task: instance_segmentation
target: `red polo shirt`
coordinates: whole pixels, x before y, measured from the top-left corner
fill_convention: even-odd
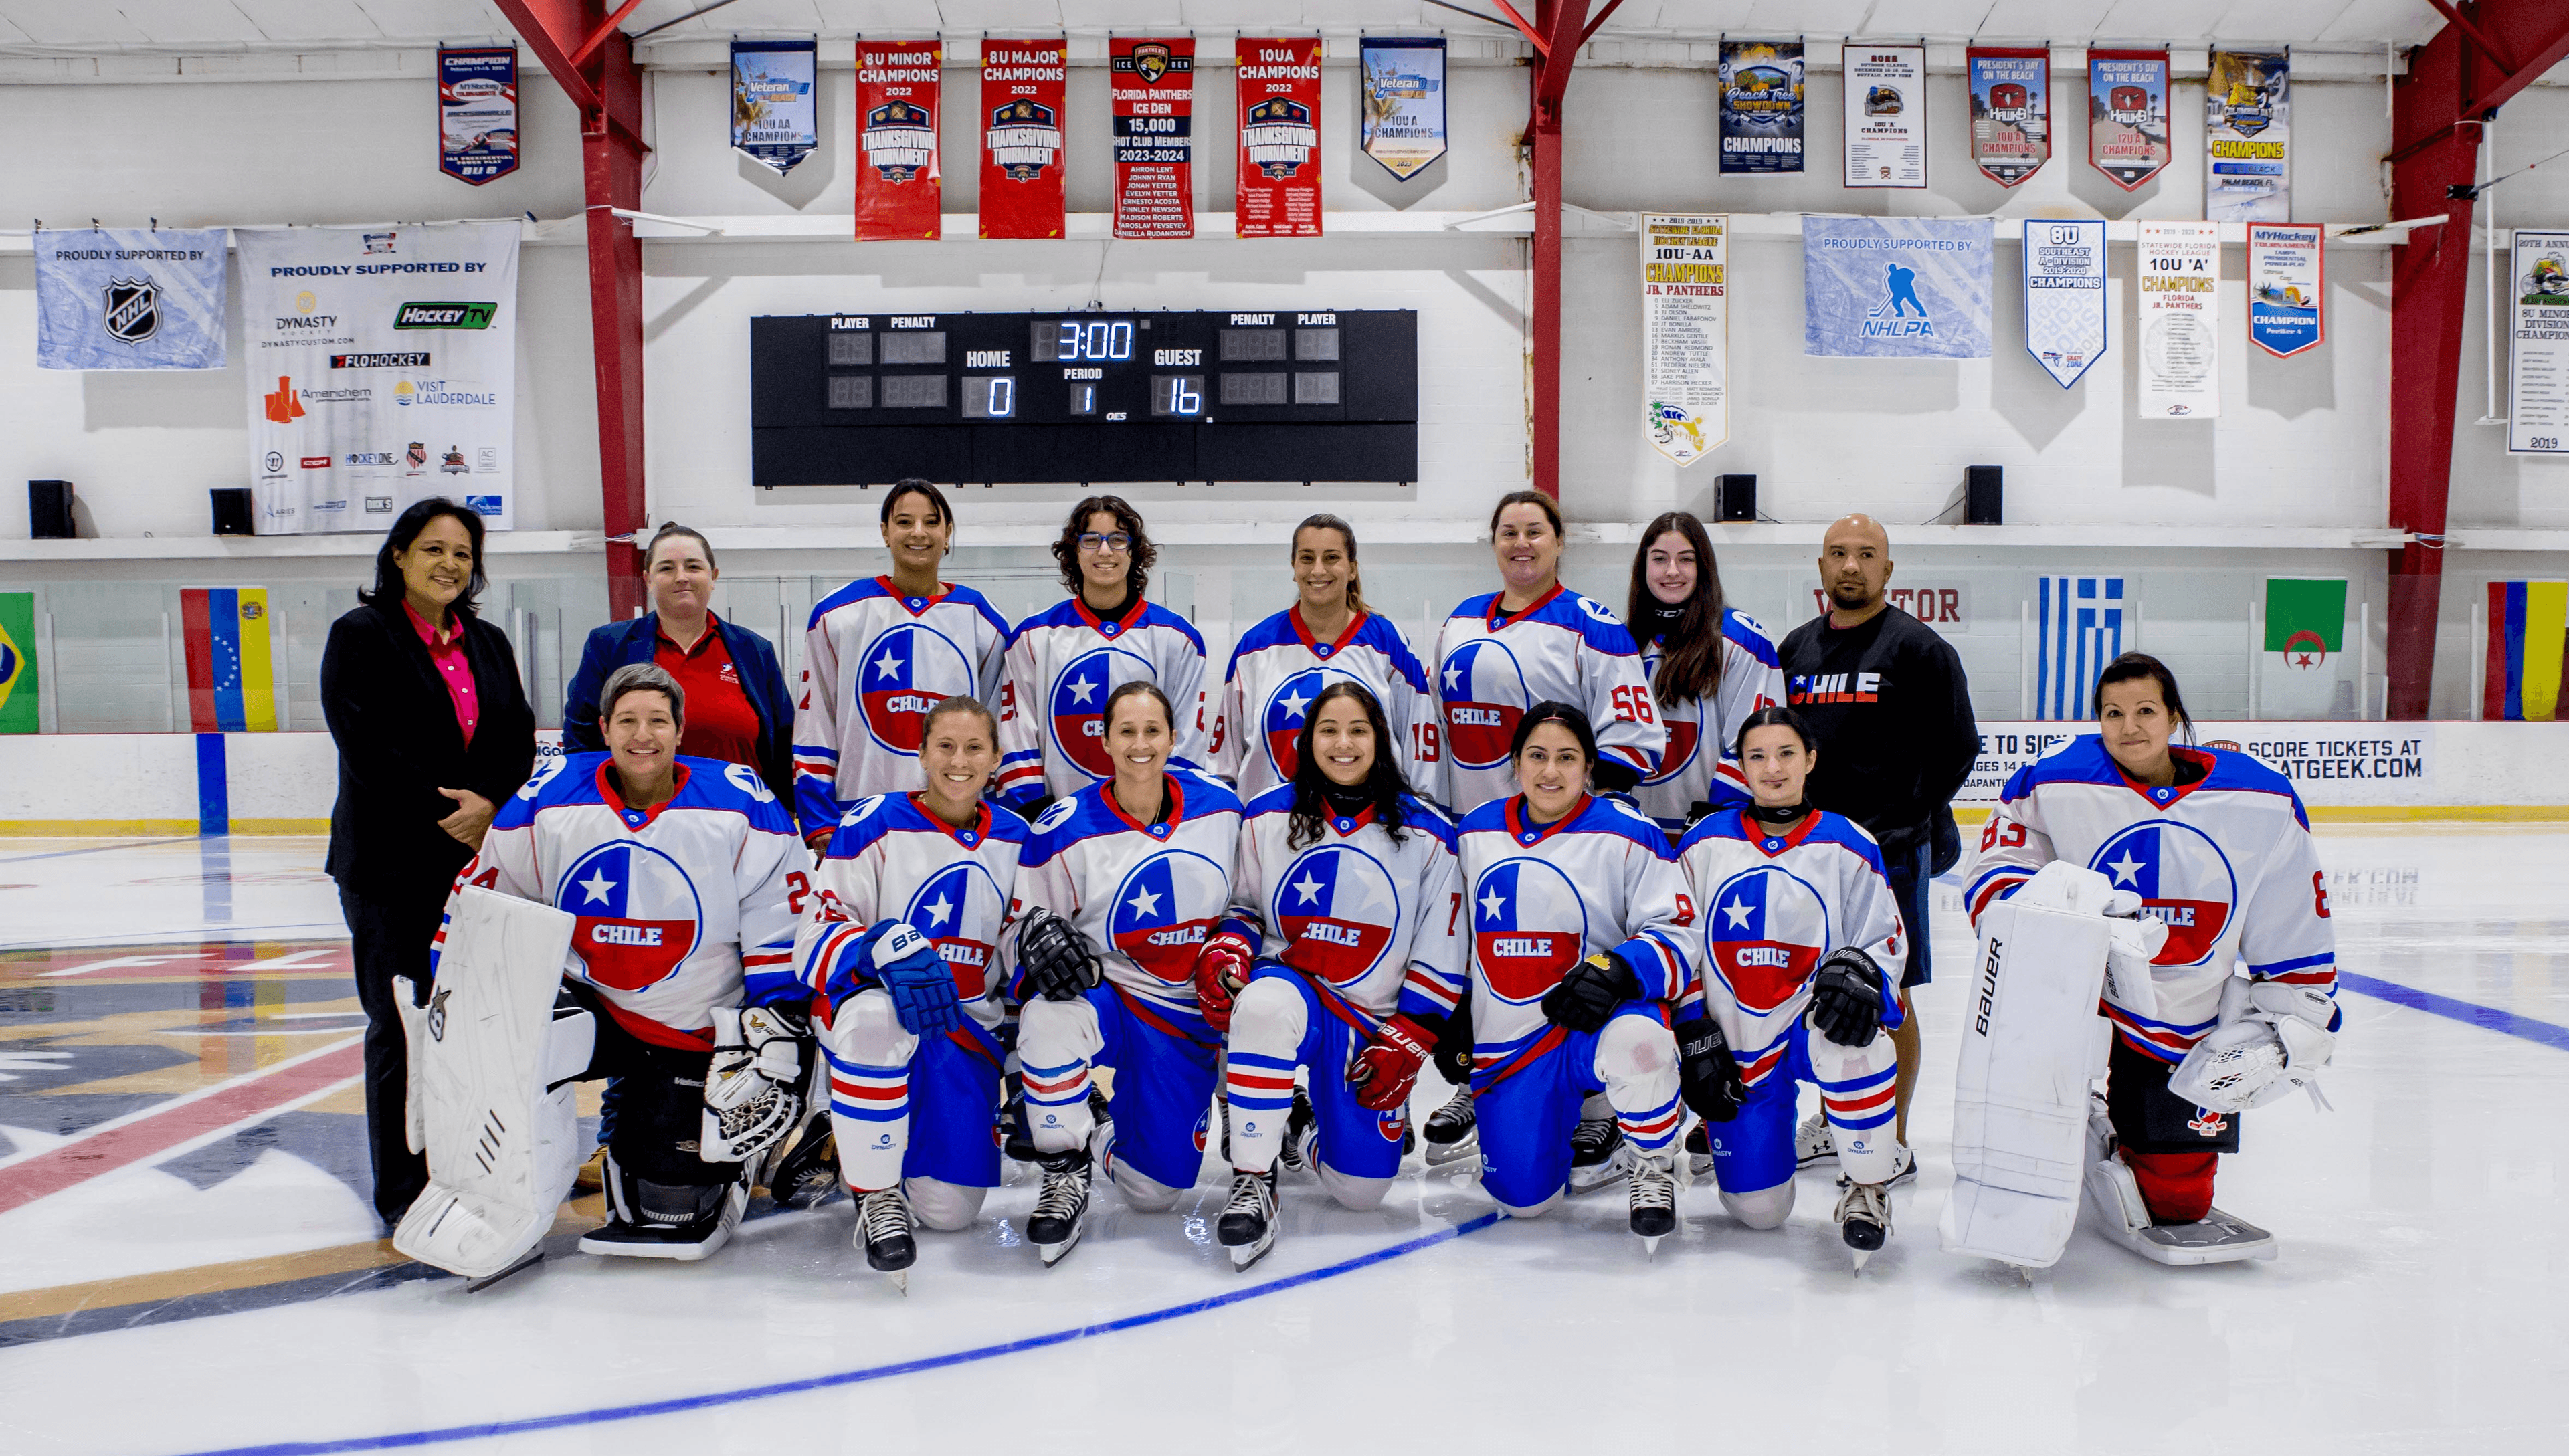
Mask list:
[[[712,614],[708,613],[704,631],[692,647],[681,649],[661,626],[655,626],[656,651],[653,661],[676,679],[685,695],[685,719],[679,753],[758,767],[760,726],[756,711],[747,697]]]
[[[404,599],[405,610],[428,651],[453,701],[457,722],[466,746],[470,748],[478,723],[478,692],[468,658],[462,644],[462,623],[451,610],[445,629],[435,628]]]

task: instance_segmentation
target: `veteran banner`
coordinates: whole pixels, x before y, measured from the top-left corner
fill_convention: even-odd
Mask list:
[[[1191,37],[1155,38],[1110,38],[1109,80],[1115,166],[1113,235],[1119,238],[1185,238],[1194,236],[1192,174],[1192,107],[1195,43]]]
[[[36,232],[33,237],[37,301],[37,363],[43,368],[77,370],[218,369],[226,365],[226,246],[224,229],[96,229]]]
[[[1805,353],[1812,356],[1866,358],[1988,358],[1991,351],[1993,225],[1987,217],[1954,219],[1832,216],[1813,214],[1803,217],[1805,252]]]
[[[982,46],[980,104],[983,142],[979,193],[979,235],[984,238],[1055,238],[1063,235],[1066,226],[1063,152],[1066,44],[1063,40],[1021,41],[986,39]]]
[[[2508,453],[2569,457],[2569,231],[2515,229],[2512,233]]]
[[[1924,188],[1927,182],[1925,46],[1847,45],[1843,49],[1844,109],[1843,150],[1845,187]]]
[[[2064,389],[2072,387],[2104,352],[2108,338],[2111,293],[2106,262],[2106,223],[2100,219],[2026,219],[2022,225],[2024,340],[2026,351]]]
[[[2290,220],[2289,153],[2290,139],[2289,52],[2214,52],[2210,53],[2206,103],[2206,218],[2213,221],[2282,222]]]
[[[1974,162],[1987,177],[2011,188],[2039,171],[2050,155],[2049,124],[2048,51],[2040,48],[1990,48],[1967,50],[1967,79],[1972,116],[1971,147]]]
[[[2138,222],[2137,227],[2136,270],[2138,294],[2139,416],[2144,419],[2214,418],[2219,415],[2218,325],[2221,248],[2217,222]]]
[[[2249,338],[2255,346],[2279,358],[2297,354],[2325,342],[2325,228],[2324,224],[2251,223],[2246,227]]]
[[[1238,145],[1235,222],[1238,236],[1322,236],[1321,165],[1318,157],[1322,42],[1318,37],[1259,38],[1244,36],[1236,40]]]
[[[1360,150],[1399,180],[1407,182],[1447,153],[1446,42],[1441,38],[1365,37],[1360,43]]]
[[[860,151],[856,168],[854,236],[857,240],[937,239],[940,235],[941,181],[937,133],[940,86],[941,43],[937,40],[870,42],[859,39],[856,48],[856,103]]]
[[[440,49],[437,54],[439,90],[440,171],[477,186],[516,171],[521,163],[517,50],[514,46]]]
[[[1726,215],[1643,214],[1639,217],[1643,272],[1646,432],[1652,447],[1682,468],[1727,440]]]
[[[1720,43],[1718,71],[1719,173],[1727,175],[1803,173],[1805,134],[1805,59],[1803,42],[1724,42]]]
[[[2088,50],[2089,164],[2125,190],[2137,190],[2170,162],[2169,59],[2167,51]]]
[[[788,173],[818,146],[816,98],[817,42],[807,41],[732,41],[730,50],[732,85],[731,146],[780,174]]]

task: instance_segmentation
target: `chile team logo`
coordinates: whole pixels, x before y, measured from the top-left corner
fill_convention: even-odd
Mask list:
[[[642,992],[674,974],[698,942],[703,905],[689,878],[671,857],[647,845],[625,841],[598,847],[577,860],[556,884],[555,905],[577,918],[571,943],[589,981],[605,988]]]
[[[903,756],[916,756],[920,748],[926,711],[944,697],[973,694],[976,684],[971,664],[954,642],[924,625],[906,621],[889,628],[870,641],[861,662],[855,693],[858,709],[871,737],[878,745]]]
[[[1761,1015],[1775,1010],[1798,992],[1815,970],[1831,941],[1827,905],[1812,886],[1775,866],[1762,864],[1728,878],[1709,899],[1703,924],[1710,965],[1744,1011]]]
[[[1154,677],[1150,662],[1138,654],[1115,647],[1097,647],[1078,656],[1054,679],[1047,711],[1056,747],[1075,765],[1096,779],[1111,778],[1114,769],[1105,740],[1105,703],[1112,691],[1124,682]]]
[[[1660,762],[1660,772],[1643,782],[1653,786],[1674,780],[1691,764],[1701,740],[1701,699],[1688,697],[1674,707],[1660,706],[1660,717],[1666,732],[1666,739]],[[1645,682],[1656,682],[1662,654],[1653,650],[1645,655],[1643,667]]]
[[[2113,889],[2135,891],[2143,899],[2143,912],[2163,921],[2169,930],[2154,965],[2189,966],[2207,962],[2226,928],[2237,902],[2236,875],[2218,846],[2200,830],[2179,821],[2156,821],[2133,825],[2110,839],[2091,860],[2088,867],[2106,876]]]
[[[1507,761],[1515,729],[1529,703],[1523,673],[1512,653],[1493,638],[1478,638],[1459,645],[1440,665],[1449,748],[1457,765],[1474,770],[1494,768]]]
[[[1522,858],[1506,860],[1483,874],[1473,888],[1474,952],[1493,994],[1516,1005],[1536,1001],[1558,984],[1566,970],[1584,956],[1587,939],[1587,907],[1579,890],[1562,869],[1544,860]]]
[[[1297,770],[1295,747],[1310,703],[1332,682],[1343,680],[1373,689],[1355,674],[1333,667],[1315,666],[1288,677],[1274,690],[1261,713],[1261,726],[1268,755],[1281,781],[1290,781]]]
[[[1225,868],[1201,853],[1171,848],[1144,859],[1124,877],[1108,914],[1109,937],[1114,948],[1149,976],[1173,986],[1192,985],[1195,958],[1228,901],[1229,889]]]
[[[1271,911],[1288,944],[1281,958],[1295,969],[1316,975],[1342,989],[1352,986],[1379,965],[1399,922],[1399,900],[1391,875],[1374,857],[1348,844],[1328,844],[1315,848],[1295,860],[1271,897]]]
[[[992,952],[1007,905],[988,869],[976,858],[964,858],[933,876],[912,895],[902,918],[930,941],[955,978],[958,997],[969,1002],[987,995]]]

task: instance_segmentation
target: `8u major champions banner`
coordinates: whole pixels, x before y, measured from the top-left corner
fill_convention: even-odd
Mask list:
[[[407,504],[434,494],[460,499],[496,530],[512,526],[515,274],[522,229],[506,222],[364,228],[306,227],[238,231],[248,388],[249,452],[259,535],[382,530]]]

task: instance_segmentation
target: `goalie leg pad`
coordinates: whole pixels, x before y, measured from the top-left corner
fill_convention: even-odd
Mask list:
[[[2109,1058],[2107,1109],[2118,1145],[2128,1151],[2150,1154],[2233,1153],[2239,1152],[2243,1113],[2218,1111],[2189,1101],[2174,1090],[2174,1067],[2142,1053],[2116,1037]]]
[[[422,1069],[427,1030],[428,1006],[417,994],[415,983],[407,977],[395,976],[392,983],[395,993],[395,1006],[403,1025],[406,1049],[405,1135],[408,1147],[414,1154],[425,1154],[427,1146]]]

